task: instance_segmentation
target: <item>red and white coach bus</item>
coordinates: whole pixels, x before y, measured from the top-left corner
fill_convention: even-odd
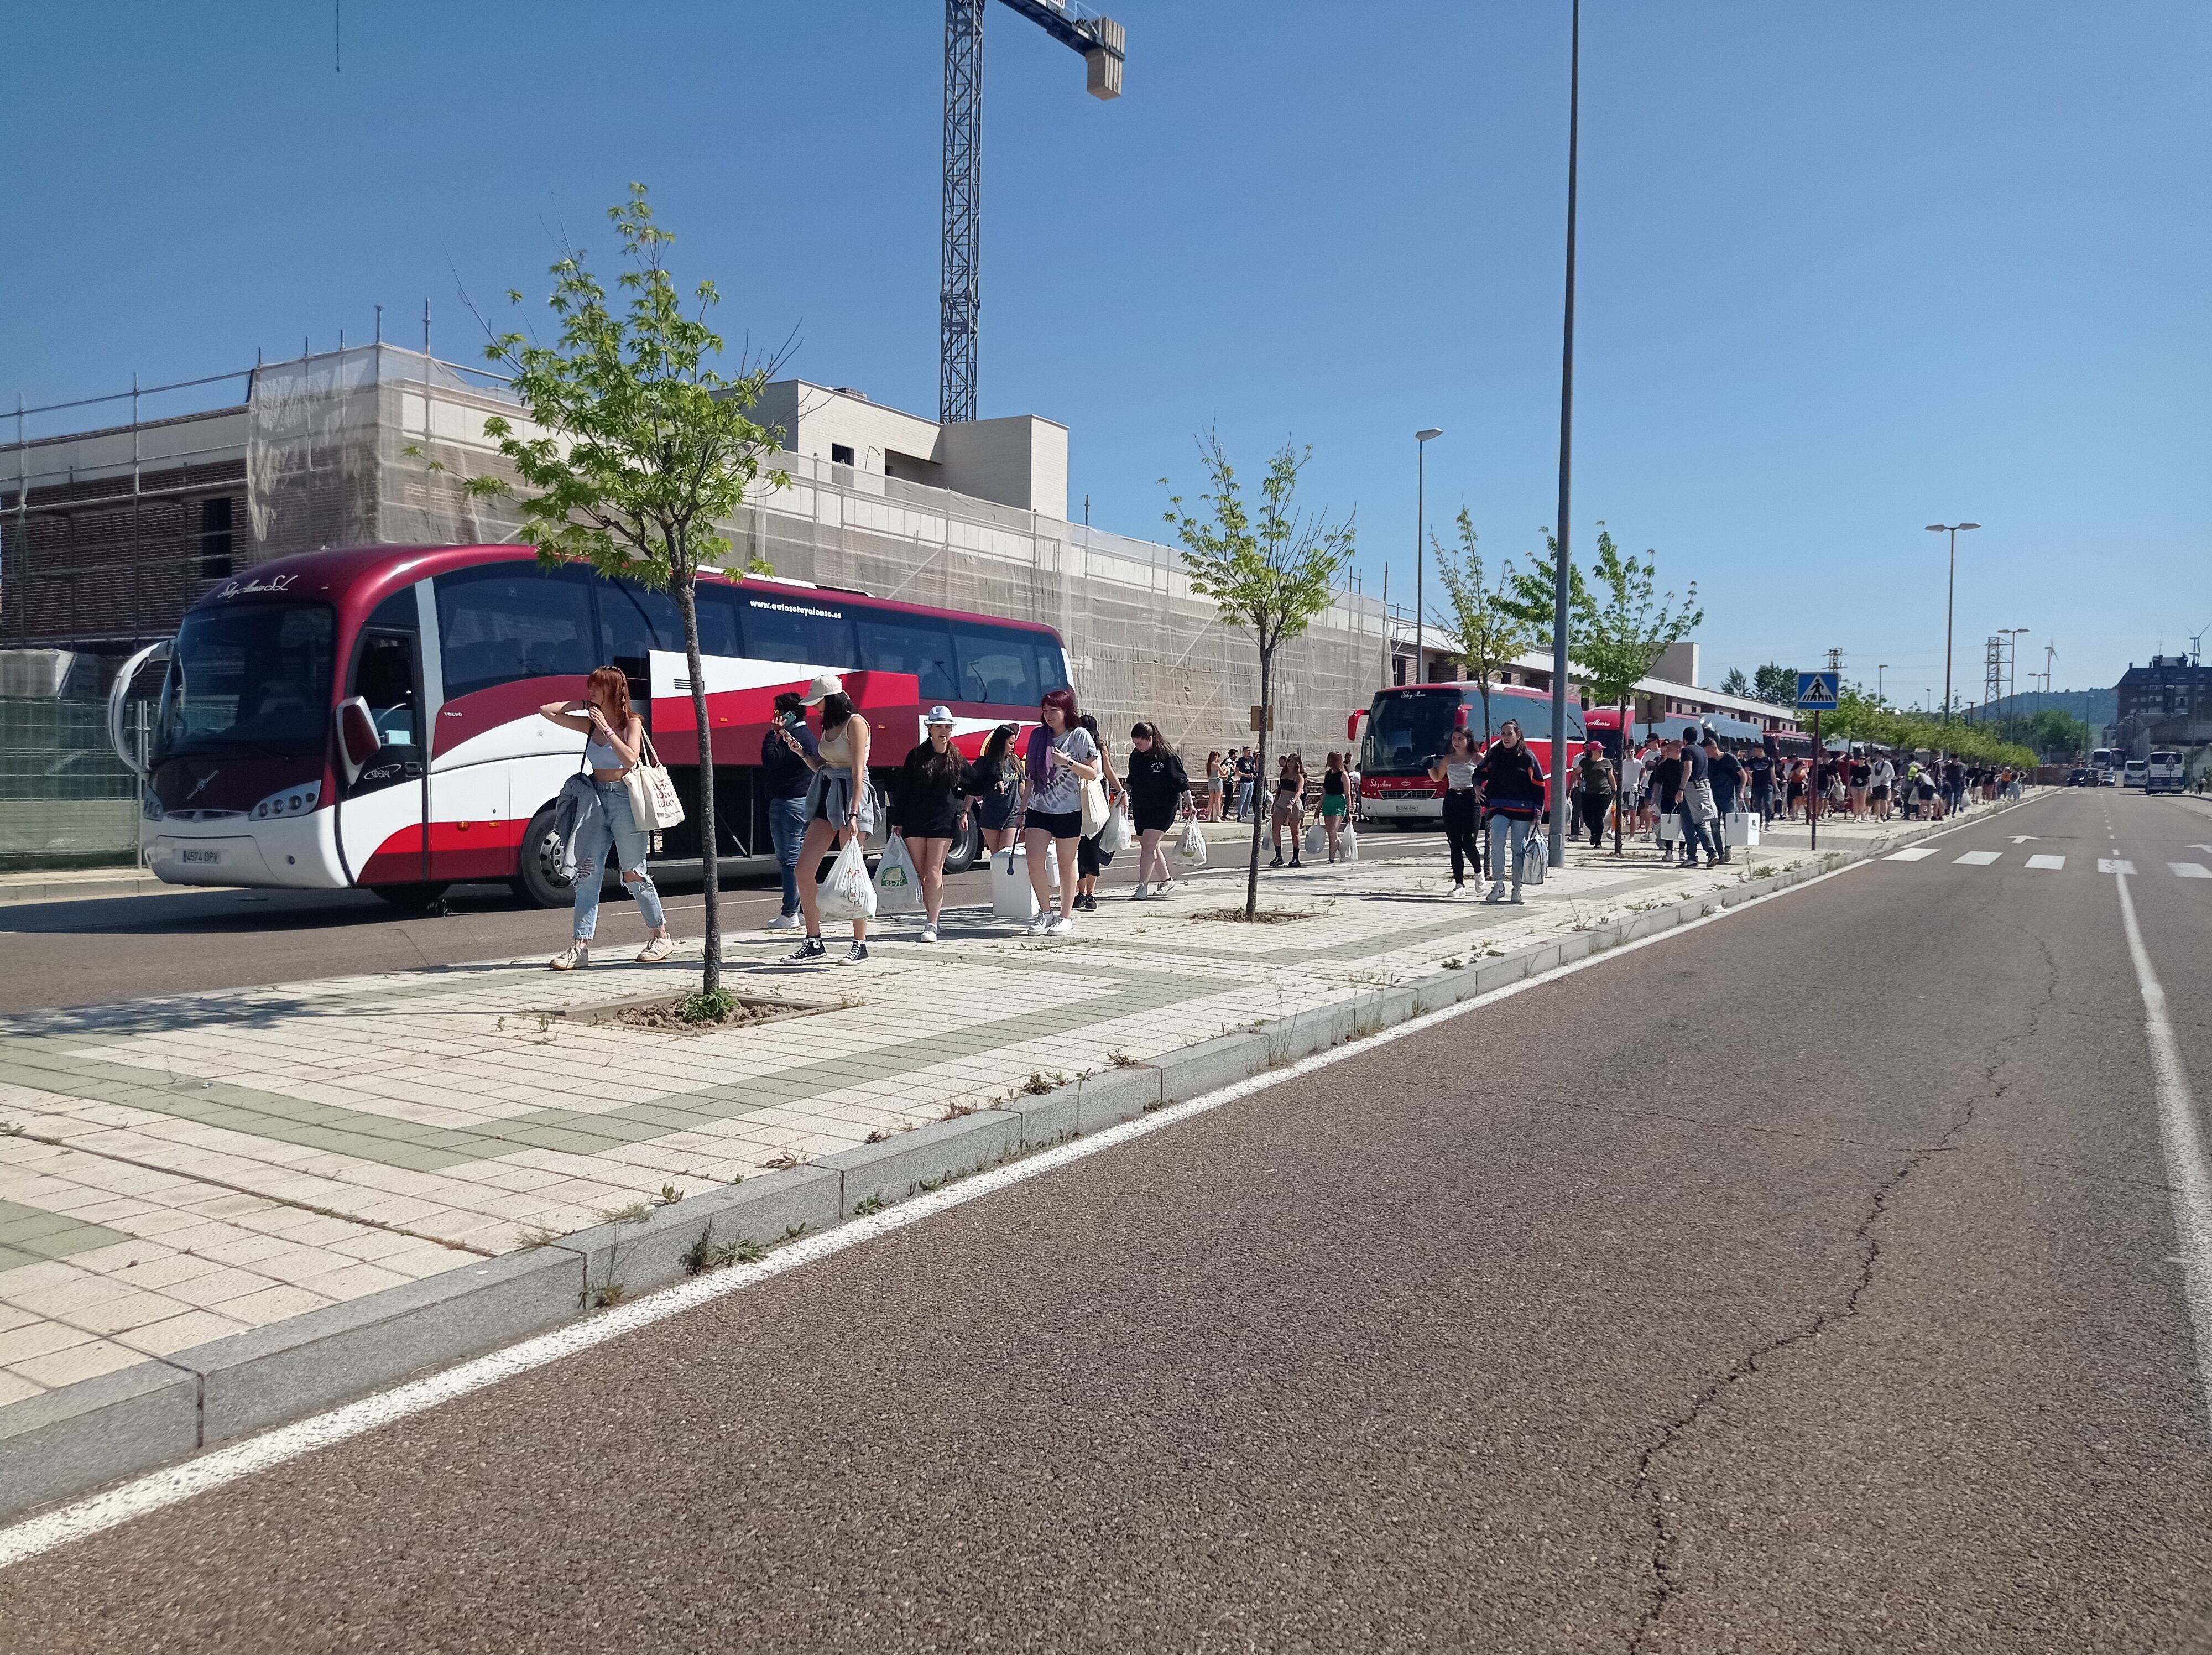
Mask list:
[[[553,799],[579,764],[584,739],[537,715],[542,703],[580,697],[594,666],[619,665],[630,678],[633,699],[687,805],[687,821],[662,836],[665,860],[698,858],[697,737],[680,621],[672,597],[573,564],[547,572],[528,546],[385,547],[324,551],[275,560],[214,588],[186,613],[177,636],[142,653],[118,678],[110,704],[112,737],[143,782],[141,842],[149,867],[173,884],[372,889],[398,903],[429,902],[457,881],[507,881],[526,899],[552,907],[570,900],[545,851]],[[720,855],[773,868],[758,763],[775,695],[828,671],[842,674],[887,774],[922,737],[921,711],[941,702],[956,713],[956,740],[972,756],[998,722],[1034,725],[1040,696],[1070,683],[1063,642],[1051,628],[885,600],[785,579],[702,574],[696,590],[716,774]],[[124,737],[125,700],[139,667],[167,656],[149,751],[141,757]],[[972,825],[947,871],[967,866],[980,843]]]
[[[1482,691],[1473,682],[1447,682],[1390,687],[1376,691],[1367,710],[1352,712],[1347,719],[1347,739],[1358,745],[1363,813],[1370,820],[1437,826],[1442,819],[1442,785],[1431,781],[1428,773],[1455,728],[1471,728],[1478,750],[1485,746]],[[1491,728],[1515,718],[1554,790],[1558,781],[1551,755],[1552,698],[1540,691],[1493,685],[1489,689]],[[1580,708],[1571,701],[1566,709],[1571,764],[1589,737]]]

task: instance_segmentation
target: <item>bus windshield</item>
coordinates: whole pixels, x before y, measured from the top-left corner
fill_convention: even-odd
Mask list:
[[[332,610],[322,604],[257,603],[192,611],[183,621],[161,697],[155,755],[158,760],[221,753],[291,758],[320,753],[331,716],[335,625]]]
[[[1453,685],[1393,691],[1376,696],[1368,721],[1364,769],[1377,774],[1425,770],[1444,749],[1463,705],[1468,709],[1466,724],[1480,746],[1485,739],[1483,711],[1480,694]],[[1527,739],[1541,743],[1549,739],[1553,703],[1548,697],[1498,693],[1493,687],[1490,705],[1491,734],[1509,718],[1518,721]],[[1587,734],[1578,708],[1568,708],[1569,740],[1581,742]]]

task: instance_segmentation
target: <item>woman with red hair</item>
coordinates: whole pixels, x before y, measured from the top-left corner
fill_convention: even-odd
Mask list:
[[[647,946],[635,958],[638,963],[653,964],[668,958],[675,950],[655,885],[646,868],[649,836],[635,824],[624,776],[638,762],[645,740],[642,722],[632,709],[626,673],[610,665],[590,673],[585,700],[544,704],[540,715],[557,725],[587,737],[584,753],[599,808],[584,816],[573,847],[576,872],[573,888],[574,936],[570,946],[549,963],[559,971],[588,966],[599,904],[604,861],[611,852],[650,930]]]
[[[1048,691],[1040,701],[1041,727],[1032,733],[1027,750],[1024,783],[1024,842],[1030,878],[1040,911],[1024,934],[1065,935],[1073,931],[1071,911],[1079,878],[1077,863],[1082,833],[1082,790],[1085,783],[1097,779],[1103,769],[1099,747],[1080,724],[1073,691],[1063,688]],[[1059,912],[1052,912],[1046,855],[1057,857],[1060,887]]]

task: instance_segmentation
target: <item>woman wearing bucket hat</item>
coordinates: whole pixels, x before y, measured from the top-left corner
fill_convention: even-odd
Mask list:
[[[817,674],[802,697],[803,705],[821,709],[821,732],[815,751],[809,756],[787,730],[784,738],[813,772],[807,797],[808,821],[799,858],[799,882],[805,937],[799,948],[786,957],[786,963],[809,963],[827,958],[822,936],[817,881],[813,876],[823,858],[858,836],[864,839],[875,827],[875,800],[866,781],[870,731],[866,720],[858,717],[836,674]],[[866,919],[853,919],[853,944],[839,963],[860,963],[868,959]]]
[[[948,707],[933,706],[925,721],[928,738],[908,753],[895,784],[890,812],[890,833],[903,838],[917,872],[926,915],[921,941],[933,943],[939,941],[939,920],[943,897],[943,867],[955,835],[967,831],[966,799],[978,787],[971,765],[951,742],[956,720]]]

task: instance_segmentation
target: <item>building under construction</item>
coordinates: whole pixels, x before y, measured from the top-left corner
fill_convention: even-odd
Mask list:
[[[381,343],[253,368],[238,375],[17,414],[15,441],[0,445],[0,697],[64,694],[138,644],[171,635],[185,609],[211,586],[274,557],[332,545],[499,542],[516,538],[521,526],[507,502],[468,494],[465,479],[507,469],[483,427],[495,414],[529,428],[497,378]],[[1190,588],[1174,549],[1066,520],[1066,428],[1032,416],[942,423],[883,406],[856,391],[787,380],[769,386],[756,416],[783,431],[787,480],[721,526],[739,566],[759,558],[785,577],[1054,625],[1066,641],[1079,696],[1110,727],[1147,717],[1198,750],[1246,739],[1258,684],[1255,649]],[[1342,742],[1346,716],[1385,680],[1389,652],[1382,605],[1348,591],[1284,653],[1277,678],[1277,740],[1313,756]],[[197,391],[221,405],[164,416],[163,400]],[[100,408],[127,409],[128,419],[97,424]]]

